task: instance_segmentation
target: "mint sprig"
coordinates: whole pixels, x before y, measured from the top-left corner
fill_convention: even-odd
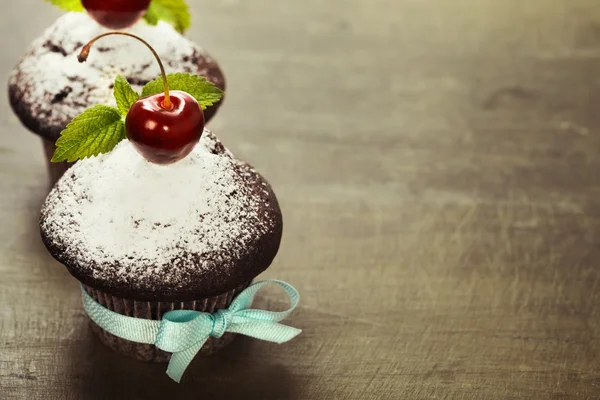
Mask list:
[[[185,0],[152,0],[148,9],[143,18],[150,25],[157,25],[160,19],[172,25],[178,32],[183,33],[191,26],[191,17],[188,5]],[[70,12],[83,12],[84,8],[80,0],[44,0],[65,11]]]
[[[118,108],[119,112],[126,118],[128,112],[131,107],[139,98],[139,94],[135,92],[126,79],[119,74],[115,80],[114,87],[114,95]]]
[[[88,157],[110,152],[120,141],[126,138],[125,125],[125,119],[130,108],[138,100],[139,96],[124,77],[119,75],[115,78],[114,89],[114,95],[118,108],[104,105],[97,105],[88,109],[72,120],[62,132],[56,143],[57,148],[51,161],[56,162],[66,161],[71,162]],[[203,77],[186,73],[167,74],[168,89],[185,91],[195,98],[203,109],[219,101],[225,93]],[[150,82],[143,87],[142,96],[144,97],[163,92],[162,78]]]
[[[82,5],[81,0],[44,0],[60,8],[65,11],[70,12],[80,12],[84,11],[84,9]]]
[[[144,20],[151,25],[156,25],[160,19],[172,25],[178,32],[183,33],[191,26],[191,17],[188,6],[184,0],[152,0],[148,10],[144,16]]]
[[[206,78],[188,73],[176,73],[174,74],[168,74],[167,78],[169,90],[178,90],[186,92],[196,99],[203,110],[221,100],[225,93]],[[144,86],[142,92],[142,97],[144,97],[159,93],[163,91],[163,85],[162,78],[159,77]]]
[[[88,157],[111,151],[121,140],[125,138],[125,127],[121,115],[118,110],[113,107],[102,105],[97,105],[85,111],[81,114],[73,119],[61,133],[61,137],[57,140],[56,145],[57,148],[51,161],[56,162],[66,161],[71,162]]]

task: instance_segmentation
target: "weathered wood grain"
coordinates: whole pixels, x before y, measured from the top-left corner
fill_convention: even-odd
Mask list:
[[[4,98],[0,98],[0,277],[0,399],[144,399],[161,398],[342,399],[600,399],[600,246],[600,118],[600,4],[595,0],[453,0],[330,0],[326,1],[228,0],[193,2],[195,24],[189,35],[204,46],[219,60],[229,80],[227,100],[211,127],[237,155],[252,162],[274,185],[285,215],[284,241],[276,262],[264,276],[288,280],[302,292],[302,304],[289,322],[305,330],[299,338],[281,347],[242,338],[221,353],[195,362],[179,387],[164,376],[164,366],[142,364],[113,354],[94,339],[81,310],[77,283],[46,253],[37,235],[37,214],[47,189],[41,145],[17,123]],[[5,78],[28,44],[60,13],[38,0],[21,0],[0,15],[0,76]],[[266,291],[259,303],[280,306],[279,293]]]

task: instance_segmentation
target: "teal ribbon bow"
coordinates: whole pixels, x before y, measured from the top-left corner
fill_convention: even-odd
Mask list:
[[[218,310],[213,314],[191,310],[177,310],[166,312],[161,320],[153,320],[130,317],[109,310],[98,303],[82,288],[84,309],[94,322],[109,333],[127,340],[147,344],[153,344],[158,348],[172,354],[167,371],[168,376],[179,383],[187,367],[210,336],[219,338],[226,332],[238,333],[255,338],[280,344],[290,340],[299,334],[301,330],[278,323],[289,315],[299,303],[299,294],[294,287],[282,281],[274,280],[255,282],[239,294],[227,309]],[[291,301],[291,306],[287,311],[277,312],[249,308],[257,292],[268,283],[277,284],[285,290]]]

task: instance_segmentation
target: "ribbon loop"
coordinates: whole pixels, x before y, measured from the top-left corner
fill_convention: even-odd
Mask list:
[[[173,353],[166,373],[178,383],[187,367],[210,336],[220,338],[227,332],[236,333],[275,343],[287,342],[299,334],[301,330],[278,323],[290,314],[299,302],[299,295],[295,288],[285,282],[274,280],[268,280],[252,284],[238,295],[227,309],[218,310],[213,314],[191,310],[176,310],[165,313],[160,321],[143,319],[125,316],[107,309],[92,299],[82,286],[82,292],[85,310],[93,321],[102,328],[116,336],[135,342],[151,344],[162,350]],[[285,290],[291,301],[291,306],[287,311],[275,312],[248,308],[259,290],[268,283],[275,283]]]

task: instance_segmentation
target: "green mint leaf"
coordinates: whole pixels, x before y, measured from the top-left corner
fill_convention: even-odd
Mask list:
[[[148,24],[152,26],[156,26],[157,25],[159,21],[159,17],[154,10],[150,8],[143,17],[143,18]]]
[[[83,6],[82,5],[81,0],[44,0],[60,8],[65,11],[74,12],[83,12],[84,10]]]
[[[221,89],[217,88],[214,84],[203,77],[187,73],[177,73],[167,75],[168,84],[169,90],[178,90],[186,92],[195,98],[199,103],[203,110],[217,102],[223,97],[224,93]],[[143,86],[142,97],[153,95],[163,91],[163,82],[161,77],[160,77]]]
[[[134,103],[139,99],[139,95],[132,88],[127,80],[122,76],[118,75],[115,80],[114,87],[114,96],[119,110],[121,114],[126,117],[129,110]]]
[[[101,153],[106,153],[110,151],[122,140],[126,138],[124,123],[120,111],[113,107],[102,105],[98,105],[88,109],[78,116],[73,119],[61,133],[61,137],[57,140],[56,144],[57,148],[51,161],[56,162],[66,161],[71,162],[91,156],[95,156]]]
[[[188,6],[184,0],[152,0],[144,19],[151,25],[156,25],[160,19],[162,20],[174,26],[174,27],[178,32],[183,33],[191,26],[191,17]]]

